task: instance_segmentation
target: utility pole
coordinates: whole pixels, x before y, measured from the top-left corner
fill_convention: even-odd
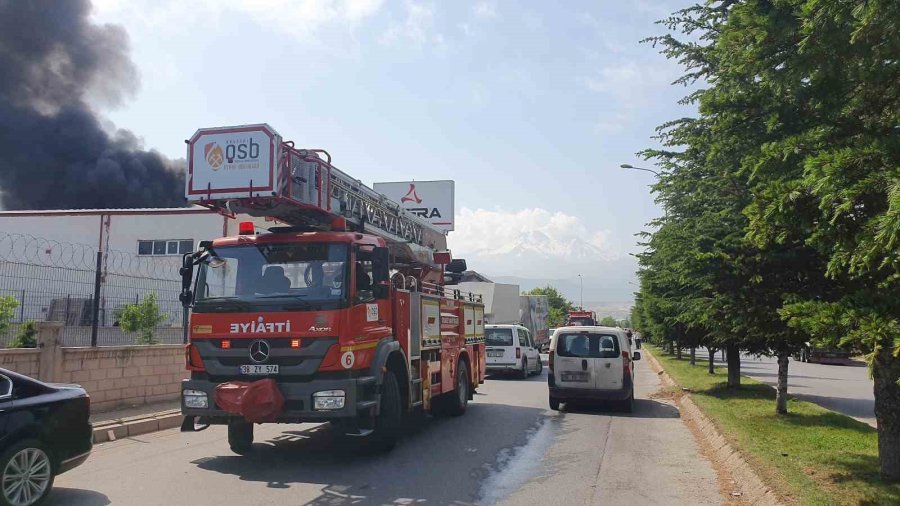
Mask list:
[[[578,274],[578,275],[580,282],[580,308],[583,312],[584,309],[583,300],[583,278],[581,274]]]

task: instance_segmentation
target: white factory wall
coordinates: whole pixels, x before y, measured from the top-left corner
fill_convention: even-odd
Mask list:
[[[67,344],[83,344],[85,334],[83,326],[89,320],[96,272],[96,252],[101,243],[107,254],[104,260],[100,307],[101,326],[114,326],[116,309],[139,300],[151,292],[156,293],[162,310],[166,317],[165,326],[181,326],[181,307],[178,301],[180,255],[138,255],[138,242],[144,240],[191,240],[195,249],[199,241],[221,237],[226,228],[226,218],[204,209],[195,209],[34,211],[0,212],[0,296],[14,296],[19,304],[14,322],[55,320],[68,322],[67,335],[78,335],[77,342]]]

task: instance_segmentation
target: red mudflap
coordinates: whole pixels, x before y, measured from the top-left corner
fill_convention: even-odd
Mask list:
[[[244,382],[228,382],[216,386],[215,401],[220,408],[229,413],[242,416],[249,422],[259,422],[274,421],[283,410],[284,399],[274,379],[264,379],[252,383]]]

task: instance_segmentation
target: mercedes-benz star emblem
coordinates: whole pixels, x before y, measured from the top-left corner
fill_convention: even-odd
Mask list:
[[[256,340],[251,343],[249,347],[249,356],[252,361],[256,363],[260,363],[264,362],[268,359],[270,351],[270,346],[265,340]]]

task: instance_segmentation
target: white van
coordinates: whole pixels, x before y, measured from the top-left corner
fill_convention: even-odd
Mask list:
[[[640,360],[640,352],[632,351],[626,331],[619,328],[592,326],[578,326],[558,328],[551,339],[549,355],[549,370],[548,380],[550,409],[558,410],[561,402],[578,401],[612,401],[628,412],[632,410],[634,391],[634,373],[633,360]]]
[[[524,378],[533,373],[541,374],[543,367],[539,352],[530,333],[524,326],[516,325],[498,325],[485,325],[486,367],[487,372],[500,372],[505,373],[514,372]]]

